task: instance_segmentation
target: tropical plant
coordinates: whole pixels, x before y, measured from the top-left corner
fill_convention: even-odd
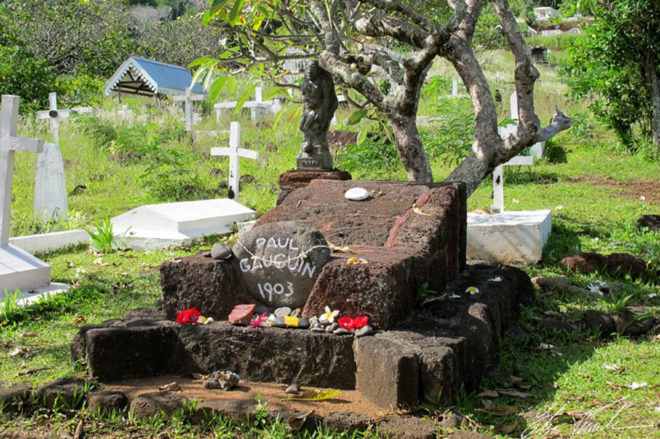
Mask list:
[[[93,224],[93,229],[87,228],[84,230],[89,234],[91,242],[90,243],[91,247],[98,253],[110,253],[114,252],[120,241],[114,236],[112,223],[108,217],[102,224],[97,222]]]

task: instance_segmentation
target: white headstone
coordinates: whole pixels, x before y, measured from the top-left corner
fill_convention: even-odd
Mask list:
[[[184,101],[185,121],[185,128],[186,132],[191,132],[194,123],[193,112],[194,101],[203,101],[205,98],[205,96],[201,94],[193,94],[191,91],[191,87],[187,87],[184,95],[177,96],[173,96],[174,101]]]
[[[43,151],[38,156],[36,167],[35,189],[34,202],[34,213],[35,217],[45,222],[51,220],[58,220],[66,217],[68,210],[67,193],[65,180],[64,165],[61,151],[58,145],[51,143],[46,143]]]
[[[239,157],[249,158],[255,160],[259,158],[259,152],[242,148],[239,148],[240,140],[240,124],[237,122],[231,122],[230,127],[230,131],[229,148],[221,147],[217,147],[211,148],[211,156],[229,156],[229,198],[239,201],[240,174],[239,163]]]
[[[19,96],[3,95],[0,116],[0,294],[4,299],[6,291],[12,295],[17,288],[24,292],[40,287],[44,287],[50,284],[50,266],[24,251],[9,244],[11,206],[15,152],[18,150],[38,153],[43,150],[44,142],[40,139],[16,137],[19,101]]]

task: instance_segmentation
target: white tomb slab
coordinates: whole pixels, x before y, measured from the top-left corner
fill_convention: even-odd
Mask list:
[[[43,150],[44,144],[42,139],[16,137],[19,101],[20,97],[11,95],[3,95],[0,116],[0,300],[4,302],[6,294],[13,295],[17,289],[24,294],[34,290],[35,297],[39,297],[41,291],[51,289],[50,274],[50,266],[27,252],[10,244],[9,240],[14,163],[15,154],[16,150],[38,153]],[[65,291],[69,287],[60,284],[53,287],[55,291]]]
[[[547,241],[551,231],[551,210],[535,210],[533,211],[511,211],[495,214],[486,214],[468,213],[467,244],[467,259],[473,261],[485,261],[493,263],[514,263],[531,264],[536,263],[542,259],[542,251]]]
[[[206,200],[188,201],[140,206],[112,219],[114,235],[122,241],[123,246],[136,250],[153,250],[190,244],[194,240],[208,235],[230,233],[233,229],[234,223],[246,221],[254,218],[255,212],[233,200],[227,199],[212,199]]]

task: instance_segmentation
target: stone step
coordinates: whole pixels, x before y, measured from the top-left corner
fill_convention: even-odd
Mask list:
[[[509,322],[516,318],[520,303],[532,301],[533,295],[531,282],[525,273],[514,267],[468,266],[465,274],[448,285],[447,296],[417,309],[395,329],[356,339],[351,335],[340,336],[299,329],[262,328],[232,326],[225,321],[202,325],[181,325],[163,319],[164,313],[134,312],[123,320],[116,319],[99,325],[87,325],[81,328],[72,346],[74,360],[87,359],[90,373],[103,381],[147,377],[172,373],[189,374],[193,372],[207,374],[217,370],[231,370],[247,380],[344,389],[357,389],[369,400],[387,410],[414,405],[428,396],[434,400],[439,396],[443,403],[452,403],[459,391],[476,389],[488,366],[497,361],[497,347]],[[472,295],[465,292],[468,286],[476,287],[480,293]]]

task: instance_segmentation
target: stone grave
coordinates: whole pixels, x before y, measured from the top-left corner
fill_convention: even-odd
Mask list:
[[[146,205],[140,206],[116,217],[112,218],[113,231],[124,247],[136,250],[151,250],[188,245],[195,240],[208,235],[230,233],[233,229],[234,223],[247,220],[254,217],[254,211],[230,199],[213,199]]]
[[[45,294],[65,291],[68,287],[62,284],[51,284],[50,269],[49,265],[21,249],[9,243],[12,192],[13,182],[14,159],[16,151],[26,151],[36,153],[43,151],[44,143],[42,139],[16,137],[17,127],[19,96],[3,95],[0,116],[0,261],[0,297],[4,303],[7,294],[13,295],[16,290],[20,290],[22,297],[18,304],[26,304],[39,299]]]
[[[468,259],[478,261],[509,263],[536,263],[542,259],[542,251],[549,237],[551,230],[551,210],[523,211],[504,211],[504,166],[530,166],[534,164],[534,160],[542,158],[544,143],[540,142],[530,147],[530,155],[526,156],[521,155],[514,157],[507,162],[496,167],[493,172],[493,202],[491,206],[491,214],[468,213],[467,245]],[[518,122],[518,112],[517,95],[514,91],[510,98],[511,119]],[[504,138],[516,132],[517,123],[498,128],[500,136]]]
[[[57,109],[57,94],[52,91],[49,95],[49,109],[37,112],[37,119],[50,120],[53,143],[46,143],[42,152],[38,153],[35,178],[34,215],[43,221],[58,220],[66,217],[68,210],[67,194],[65,180],[64,164],[59,143],[59,119],[69,117],[73,110],[67,109]]]
[[[496,361],[498,341],[510,320],[516,316],[519,304],[534,297],[529,278],[520,269],[465,265],[466,211],[465,188],[460,184],[435,184],[326,180],[313,180],[305,187],[291,191],[278,206],[261,217],[250,232],[239,239],[229,255],[215,260],[209,252],[165,262],[161,268],[162,309],[132,313],[124,319],[82,327],[72,347],[75,358],[85,358],[91,374],[104,382],[170,374],[210,373],[216,370],[230,370],[239,374],[246,386],[266,382],[357,391],[365,400],[387,412],[417,406],[427,395],[452,404],[459,391],[475,389],[488,366]],[[347,317],[367,316],[375,333],[357,337],[357,332],[303,329],[302,320],[312,321],[326,312],[326,306]],[[293,313],[297,328],[230,325],[227,318],[246,307],[249,322],[252,311],[284,313],[283,321]],[[196,325],[174,323],[181,310],[195,308],[215,322]],[[361,202],[346,199],[345,192],[358,187],[368,191],[369,197]],[[420,289],[437,291],[437,296],[422,303],[416,295]]]

